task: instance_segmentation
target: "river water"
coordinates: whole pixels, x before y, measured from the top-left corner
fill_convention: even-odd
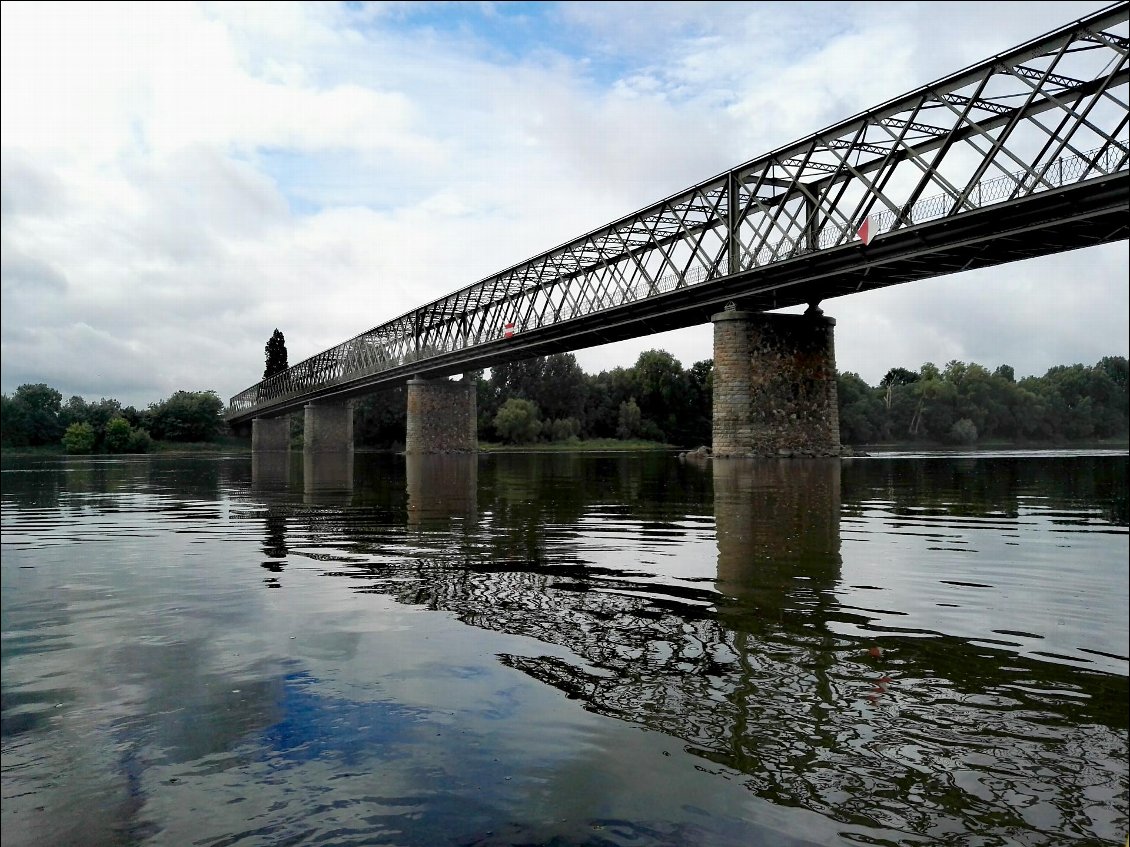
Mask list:
[[[485,454],[475,458],[357,454],[352,463],[277,456],[6,459],[2,468],[3,845],[701,845],[911,844],[996,845],[1124,844],[1128,818],[1128,459],[1125,453],[885,454],[848,460],[686,462],[671,454]]]

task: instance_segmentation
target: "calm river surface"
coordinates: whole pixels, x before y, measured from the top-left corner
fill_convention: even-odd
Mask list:
[[[881,456],[844,460],[682,462],[670,454],[510,454],[424,458],[359,453],[351,464],[247,456],[12,459],[2,465],[3,845],[20,845],[701,845],[710,847],[820,844],[1123,845],[1128,822],[1128,459],[1125,452]]]

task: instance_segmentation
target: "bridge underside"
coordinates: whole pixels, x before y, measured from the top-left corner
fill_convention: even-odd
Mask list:
[[[229,416],[231,424],[293,412],[312,400],[342,400],[402,384],[414,377],[431,379],[482,369],[504,361],[564,352],[709,322],[728,302],[745,311],[770,311],[918,280],[1124,240],[1130,237],[1130,217],[1125,200],[1130,192],[1130,174],[1124,171],[1095,180],[1047,191],[1018,202],[1002,203],[952,217],[891,231],[865,246],[860,243],[810,253],[745,272],[679,288],[620,307],[522,332],[516,335],[381,371]]]

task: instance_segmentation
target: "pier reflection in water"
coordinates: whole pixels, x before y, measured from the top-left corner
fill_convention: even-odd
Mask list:
[[[178,693],[197,682],[199,761],[188,747],[171,760],[189,766],[197,801],[235,811],[195,825],[206,842],[241,843],[240,802],[253,801],[265,839],[295,835],[298,825],[324,841],[345,822],[369,844],[830,844],[1100,843],[1123,838],[1127,823],[1126,458],[1117,457],[681,462],[668,455],[359,456],[351,466],[313,467],[297,455],[282,463],[192,465],[179,477],[166,465],[118,467],[5,479],[5,634],[12,598],[8,545],[50,536],[36,524],[43,509],[78,502],[120,512],[140,490],[154,501],[136,520],[169,520],[208,539],[225,525],[222,561],[252,561],[281,617],[243,617],[252,591],[228,565],[225,616],[191,614],[193,661],[174,659]],[[130,814],[170,835],[187,832],[162,782],[135,777],[137,800]],[[215,642],[239,643],[239,684],[226,682],[207,650]],[[146,634],[145,662],[132,653],[131,685],[161,670],[162,641]],[[5,705],[30,698],[5,647]],[[201,728],[234,707],[249,719],[202,742]],[[130,721],[164,726],[160,738],[184,746],[158,715],[165,697]],[[118,720],[116,744],[139,750],[150,736]],[[208,602],[198,583],[177,589],[177,603]],[[209,778],[220,754],[243,751]],[[121,614],[149,602],[136,593]],[[254,549],[238,552],[255,526]],[[1075,585],[1066,599],[1048,587]],[[70,509],[66,521],[92,520]]]
[[[419,527],[435,526],[447,528],[450,518],[461,518],[469,525],[474,523],[477,517],[478,472],[479,460],[475,454],[407,454],[405,467],[406,479],[408,520],[410,526]]]
[[[307,502],[324,504],[337,503],[348,505],[352,500],[354,485],[354,455],[349,452],[303,453],[303,489]]]
[[[767,612],[784,613],[785,606],[809,608],[819,602],[840,578],[840,553],[841,461],[837,459],[814,459],[810,461],[734,459],[713,462],[710,467],[713,483],[718,555],[718,591],[740,599],[745,605]]]
[[[292,475],[292,467],[295,461],[299,459],[299,454],[282,451],[253,453],[251,457],[251,478],[253,491],[270,493],[275,492],[284,492],[289,489]]]

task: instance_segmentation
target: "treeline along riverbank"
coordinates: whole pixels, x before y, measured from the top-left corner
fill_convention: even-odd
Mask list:
[[[1124,438],[1128,432],[1128,363],[1126,357],[1108,356],[1093,365],[1056,366],[1042,376],[1017,379],[1012,368],[1004,365],[992,371],[976,363],[950,362],[942,369],[928,362],[916,370],[892,368],[875,387],[852,372],[837,375],[841,439],[846,444],[908,443],[969,445],[981,442],[1059,443]],[[492,368],[489,378],[478,375],[479,438],[484,441],[510,443],[606,438],[651,440],[687,447],[710,444],[713,362],[706,359],[687,369],[665,351],[643,352],[634,366],[588,375],[580,369],[572,353],[536,358]],[[392,447],[403,438],[406,400],[403,389],[368,396],[357,404],[354,430],[360,444]]]
[[[914,370],[895,366],[874,387],[853,372],[837,375],[841,439],[844,444],[907,444],[971,446],[980,443],[1065,443],[1126,438],[1130,432],[1127,357],[1109,355],[1093,365],[1054,366],[1043,375],[1017,379],[1013,369],[1005,364],[992,371],[978,364],[952,361],[941,368],[929,362]],[[608,439],[656,442],[688,447],[710,444],[713,361],[705,360],[686,368],[665,350],[644,351],[635,364],[590,375],[582,371],[572,353],[506,363],[476,374],[479,434],[482,442],[520,444]],[[180,391],[142,411],[107,398],[91,403],[76,395],[64,403],[61,393],[45,384],[28,384],[1,398],[0,421],[3,448],[52,447],[74,453],[145,452],[163,444],[182,445],[229,441],[231,434],[222,420],[223,403],[214,391]],[[355,439],[358,447],[396,449],[403,445],[406,410],[405,388],[397,388],[360,398],[354,408]],[[292,415],[296,444],[301,438],[301,414]]]

